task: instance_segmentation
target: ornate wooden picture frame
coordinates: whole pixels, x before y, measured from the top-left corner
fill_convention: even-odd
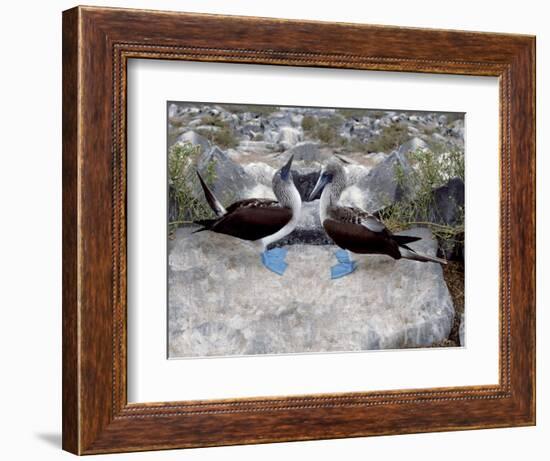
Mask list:
[[[301,440],[531,425],[535,424],[535,38],[528,36],[329,23],[86,7],[79,7],[63,12],[63,449],[78,454],[85,454]],[[126,263],[126,65],[131,58],[240,63],[489,76],[498,77],[500,92],[500,268],[499,385],[256,398],[152,403],[127,403]]]

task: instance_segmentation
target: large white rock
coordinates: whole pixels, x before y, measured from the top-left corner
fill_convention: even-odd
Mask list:
[[[225,236],[208,232],[192,234],[190,227],[177,230],[169,249],[169,357],[185,357],[369,350],[428,346],[448,337],[454,316],[454,307],[439,264],[398,260],[379,255],[354,256],[360,265],[353,275],[330,281],[328,268],[335,263],[334,246],[292,245],[288,247],[288,269],[282,277],[268,271],[261,265],[258,250],[250,244]],[[434,254],[436,245],[428,229],[414,229],[406,234],[424,236],[423,240],[410,246]]]

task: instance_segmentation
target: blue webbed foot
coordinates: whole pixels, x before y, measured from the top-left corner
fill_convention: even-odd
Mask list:
[[[279,275],[283,275],[288,265],[285,261],[285,258],[288,251],[286,248],[275,248],[273,249],[264,251],[261,255],[261,260],[264,266],[271,271]]]
[[[349,256],[348,252],[344,250],[338,250],[335,255],[339,263],[336,265],[331,267],[331,279],[335,279],[343,277],[352,273],[357,267],[356,261],[352,261]]]

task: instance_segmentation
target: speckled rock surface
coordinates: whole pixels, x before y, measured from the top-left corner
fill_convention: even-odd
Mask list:
[[[459,338],[460,346],[465,346],[465,322],[464,315],[463,313],[460,317],[459,334]]]
[[[169,357],[186,357],[348,351],[428,346],[448,337],[454,316],[454,307],[439,264],[401,260],[397,261],[385,256],[371,255],[367,256],[353,255],[360,265],[352,275],[336,280],[329,280],[329,267],[337,262],[334,257],[335,246],[292,244],[287,254],[288,269],[282,278],[261,266],[258,249],[252,245],[229,237],[208,232],[192,234],[192,228],[180,228],[169,245]],[[436,244],[427,228],[406,231],[408,235],[421,235],[424,240],[410,245],[420,250],[434,255]]]

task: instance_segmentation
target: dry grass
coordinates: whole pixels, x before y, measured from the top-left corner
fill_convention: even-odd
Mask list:
[[[381,133],[377,136],[371,139],[366,143],[365,150],[368,152],[381,152],[390,153],[401,145],[408,141],[411,137],[408,132],[408,125],[404,123],[392,123],[390,126],[383,128]]]
[[[212,211],[204,199],[195,197],[194,190],[199,188],[196,172],[200,150],[200,146],[193,146],[188,143],[178,143],[169,148],[168,165],[168,175],[170,202],[173,202],[176,208],[176,219],[169,223],[169,235],[171,235],[179,225],[193,222],[194,220],[212,217]],[[212,185],[216,178],[215,167],[215,162],[211,161],[208,165],[204,174],[204,178],[208,185]]]
[[[443,267],[443,274],[454,304],[455,310],[455,315],[448,341],[453,343],[452,345],[456,346],[460,345],[458,332],[461,318],[464,313],[464,267],[463,263],[453,261],[449,261],[447,265]]]
[[[304,116],[302,120],[302,127],[305,133],[309,138],[317,140],[326,145],[339,145],[341,140],[337,130],[341,127],[345,120],[341,115],[337,114],[329,117],[320,118],[308,115]]]

